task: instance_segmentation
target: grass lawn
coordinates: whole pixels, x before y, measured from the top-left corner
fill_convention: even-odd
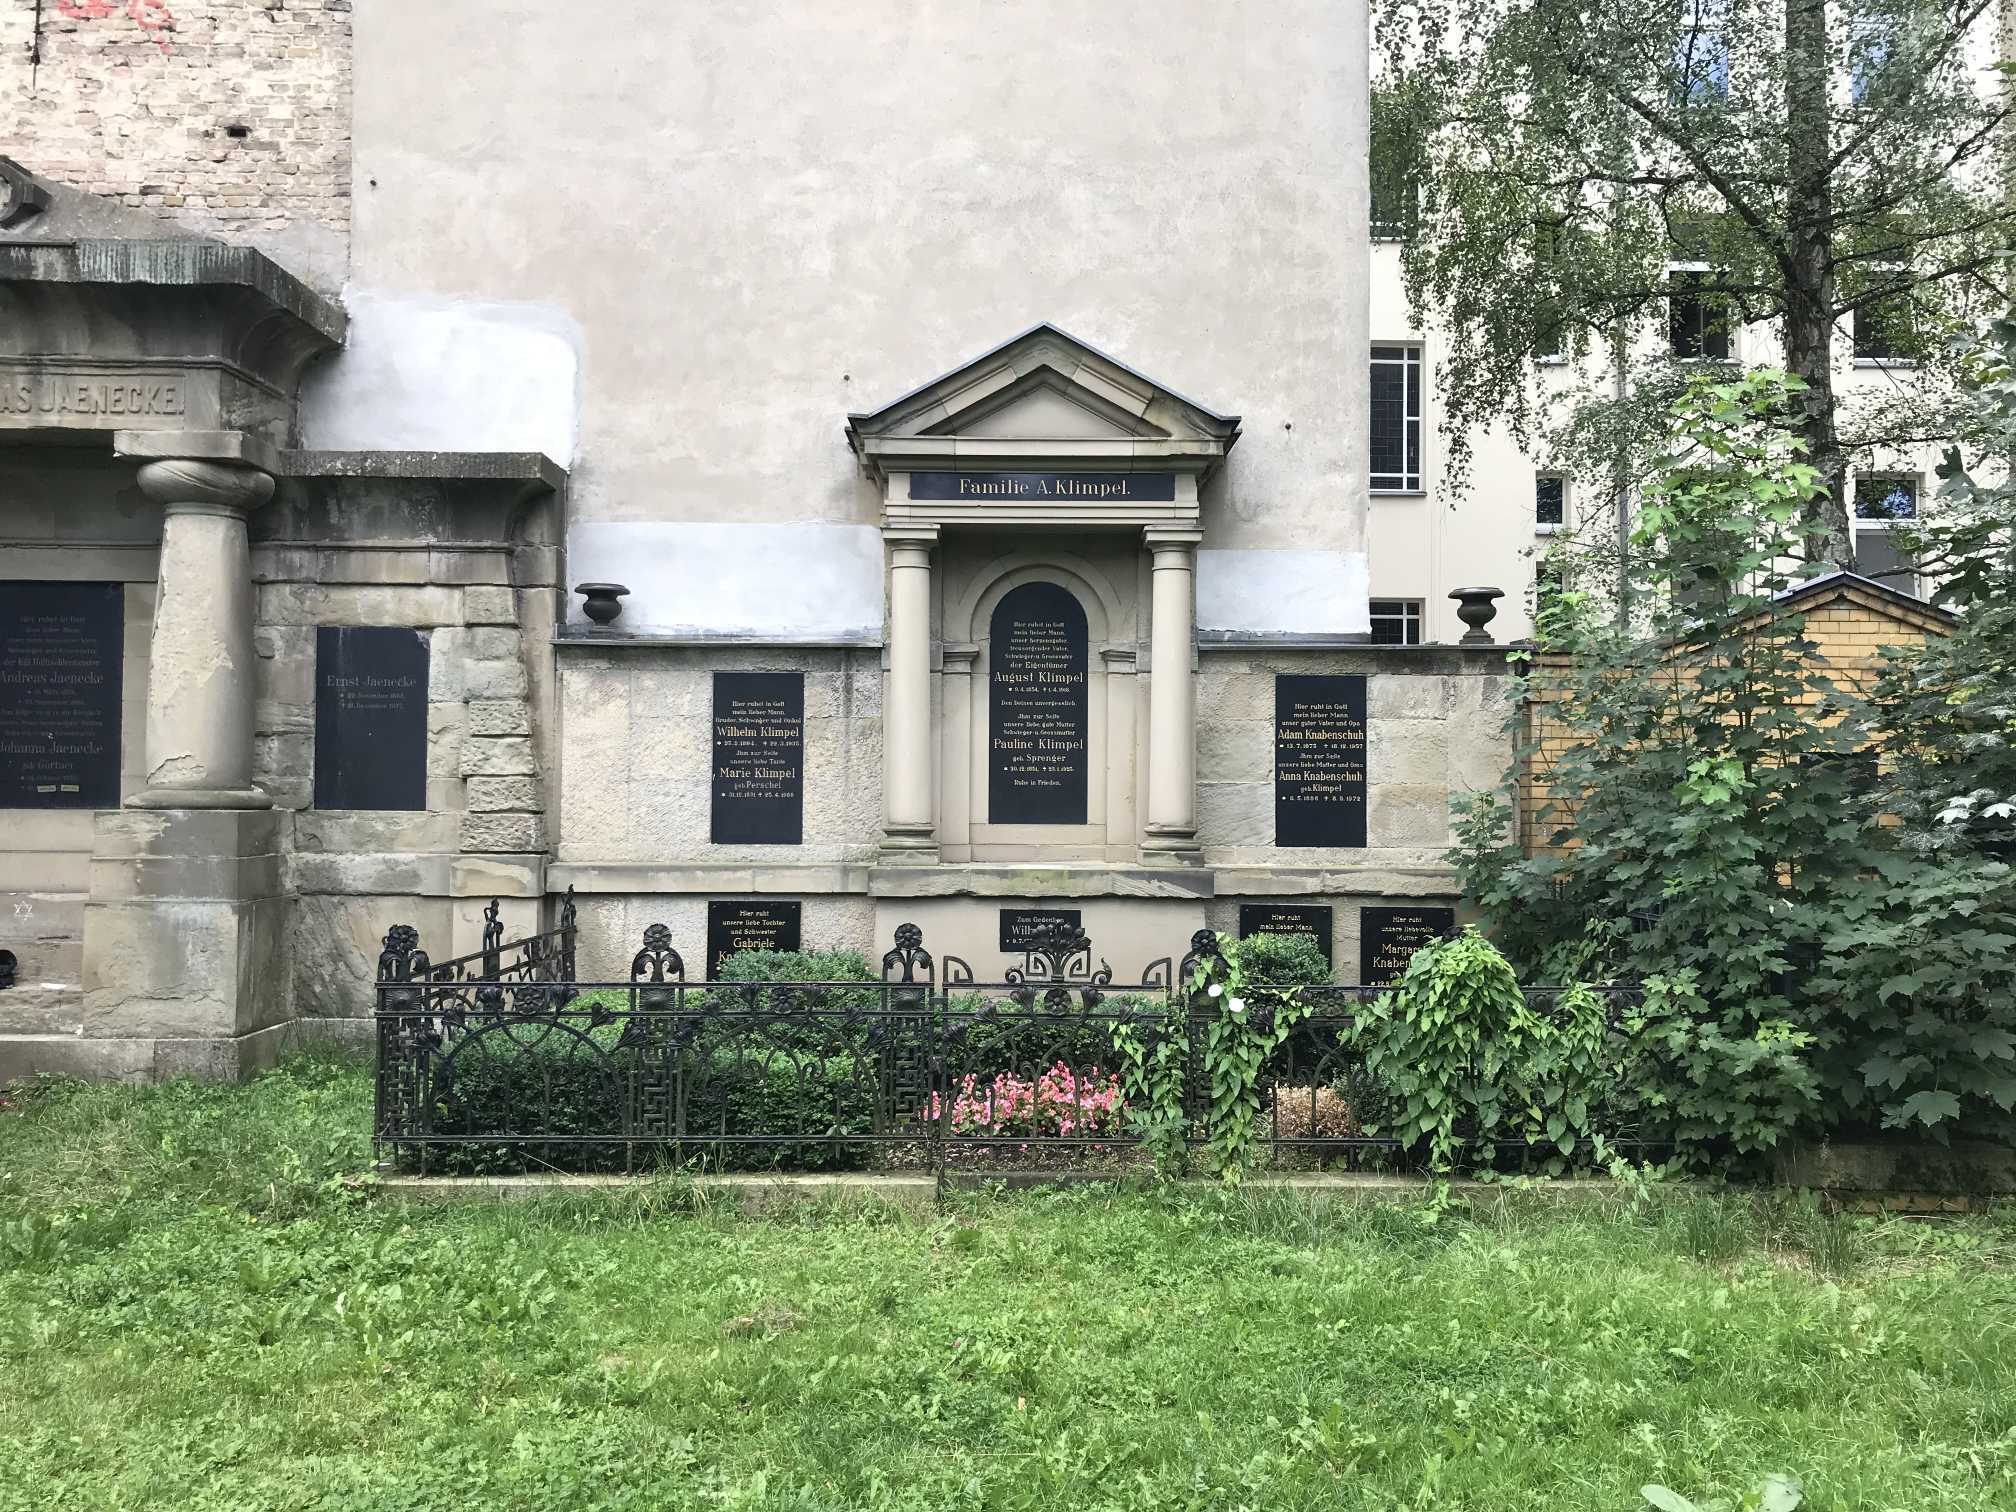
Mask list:
[[[1633,1509],[1652,1480],[1697,1497],[1742,1492],[1775,1470],[1800,1475],[1814,1510],[2016,1508],[2016,1215],[1932,1223],[1828,1219],[1791,1203],[1652,1191],[1638,1204],[1559,1208],[1531,1196],[1437,1220],[1418,1205],[1315,1209],[1279,1196],[1077,1190],[966,1198],[931,1218],[835,1205],[757,1221],[710,1209],[677,1182],[625,1194],[499,1205],[408,1206],[345,1182],[367,1166],[368,1079],[358,1070],[303,1062],[243,1088],[51,1088],[17,1096],[0,1115],[0,1507],[299,1508],[1314,1508]]]

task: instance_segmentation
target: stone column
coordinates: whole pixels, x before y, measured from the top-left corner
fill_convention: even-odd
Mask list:
[[[1152,556],[1151,653],[1147,804],[1142,849],[1143,861],[1172,863],[1198,860],[1195,778],[1195,697],[1193,681],[1195,551],[1202,532],[1149,526],[1143,533]]]
[[[979,647],[970,643],[946,644],[942,649],[942,738],[940,744],[941,781],[940,854],[949,860],[970,858],[971,802],[973,775],[973,673]]]
[[[931,550],[939,534],[935,526],[884,529],[890,546],[888,666],[883,721],[885,807],[884,836],[881,847],[885,860],[924,863],[937,860],[933,817],[930,660]]]
[[[130,807],[164,809],[259,809],[271,807],[272,798],[252,784],[254,684],[253,602],[246,520],[274,491],[274,479],[258,468],[231,462],[176,459],[150,462],[138,471],[143,492],[166,507],[150,656],[146,738],[147,788],[127,800]]]

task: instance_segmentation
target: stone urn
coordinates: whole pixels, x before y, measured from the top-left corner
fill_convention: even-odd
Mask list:
[[[587,618],[599,626],[606,626],[612,623],[621,615],[623,608],[620,599],[631,592],[625,585],[609,583],[586,583],[577,586],[574,591],[584,597],[583,611]]]
[[[1495,618],[1497,611],[1495,601],[1504,596],[1503,590],[1495,587],[1467,587],[1454,590],[1448,596],[1458,602],[1458,617],[1468,627],[1459,644],[1494,644],[1494,639],[1485,627]]]

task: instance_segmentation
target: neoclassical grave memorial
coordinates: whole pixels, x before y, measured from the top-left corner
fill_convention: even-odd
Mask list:
[[[270,1061],[294,1024],[362,1025],[385,935],[409,923],[435,960],[479,949],[492,898],[511,938],[548,927],[573,891],[582,979],[622,979],[648,925],[666,924],[692,968],[747,948],[855,948],[874,958],[905,922],[991,979],[1056,929],[1082,930],[1123,980],[1207,929],[1311,935],[1344,981],[1386,980],[1460,908],[1445,856],[1450,791],[1495,782],[1504,764],[1501,648],[1371,646],[1361,632],[1240,628],[1214,605],[1245,583],[1227,470],[1280,467],[1281,432],[1259,432],[1053,327],[1041,324],[872,411],[830,416],[833,475],[855,481],[882,539],[880,615],[845,633],[663,627],[682,563],[575,550],[569,473],[538,453],[305,450],[297,444],[303,371],[345,363],[346,313],[253,251],[198,240],[43,237],[0,246],[0,980],[0,1074],[236,1074]],[[735,565],[760,596],[785,604],[830,587],[758,554]],[[591,616],[568,584],[607,579]],[[1336,593],[1362,623],[1362,579]],[[1337,508],[1362,508],[1362,484],[1344,481]],[[1209,369],[1176,376],[1211,395]]]

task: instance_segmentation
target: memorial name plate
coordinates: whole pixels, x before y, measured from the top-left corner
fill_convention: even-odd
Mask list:
[[[1005,953],[1022,955],[1035,944],[1049,936],[1065,932],[1078,932],[1082,927],[1082,910],[1011,909],[999,909],[999,949]]]
[[[707,906],[706,944],[709,979],[719,979],[722,965],[729,955],[744,951],[765,950],[794,952],[801,949],[802,902],[765,900],[761,901],[710,901]]]
[[[427,806],[429,643],[425,633],[412,629],[377,627],[322,627],[317,630],[314,807],[323,810],[424,810]]]
[[[1173,473],[1082,473],[930,472],[910,474],[909,497],[913,500],[987,502],[1022,501],[1059,502],[1173,502],[1175,493]]]
[[[1089,702],[1087,621],[1082,607],[1069,591],[1055,583],[1035,582],[1017,587],[1004,597],[991,618],[989,654],[990,734],[989,765],[989,822],[1083,825],[1087,820]]]
[[[1334,911],[1330,906],[1313,905],[1241,904],[1238,916],[1238,932],[1241,940],[1258,935],[1305,936],[1315,941],[1326,963],[1333,966]]]
[[[116,808],[120,802],[119,780],[124,632],[122,584],[114,583],[0,582],[0,808]]]
[[[1366,844],[1367,743],[1366,726],[1366,679],[1362,676],[1278,675],[1275,682],[1275,844],[1280,847],[1363,848]]]
[[[715,844],[800,844],[803,830],[804,677],[802,673],[719,673],[713,675],[713,777],[710,839]]]
[[[1387,985],[1403,977],[1415,951],[1445,936],[1455,927],[1454,910],[1446,907],[1365,907],[1360,912],[1360,985]]]
[[[121,373],[96,368],[22,367],[0,366],[0,428],[56,425],[97,429],[127,426],[153,418],[180,419],[188,414],[187,374],[179,370]]]

